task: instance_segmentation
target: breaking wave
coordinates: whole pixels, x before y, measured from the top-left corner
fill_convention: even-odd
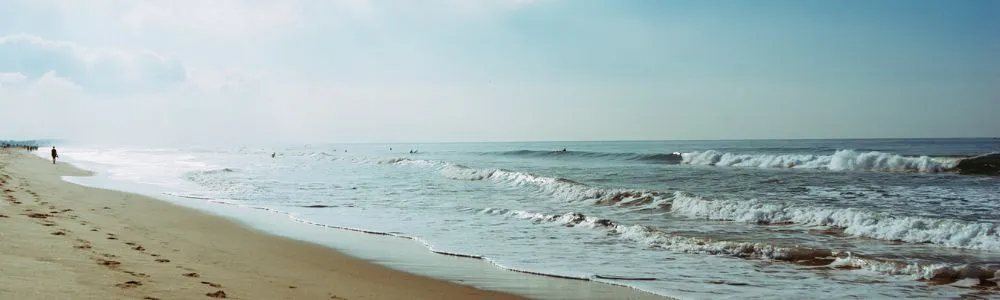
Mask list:
[[[473,181],[486,180],[509,185],[534,188],[543,193],[564,201],[654,209],[667,209],[672,213],[684,216],[721,221],[737,221],[761,225],[776,224],[794,224],[842,228],[847,235],[890,241],[899,241],[913,243],[929,243],[949,247],[982,250],[1000,250],[1000,224],[920,217],[896,216],[855,208],[833,208],[766,203],[756,200],[741,201],[731,200],[711,200],[680,191],[671,193],[658,191],[596,187],[563,178],[543,176],[499,169],[474,169],[459,165],[448,165],[441,170],[448,179]]]
[[[874,151],[866,152],[860,152],[853,150],[840,150],[830,155],[794,154],[749,154],[727,153],[711,150],[707,151],[686,153],[682,154],[684,164],[717,166],[770,168],[784,168],[825,169],[835,171],[906,171],[927,172],[931,173],[949,171],[957,165],[960,159],[954,158],[939,158],[927,156],[914,157]]]
[[[226,168],[221,168],[219,169],[215,169],[200,171],[192,172],[195,174],[202,174],[206,175],[217,174],[222,174],[235,172],[237,171],[236,169]]]
[[[574,158],[585,158],[602,159],[621,160],[640,161],[654,163],[677,164],[682,163],[682,158],[681,153],[677,152],[671,153],[613,153],[599,152],[577,151],[547,151],[525,150],[515,150],[517,151],[493,152],[486,154],[496,154],[504,156],[534,157],[545,158],[557,158],[561,157]]]
[[[685,193],[677,192],[672,196],[671,209],[673,213],[712,220],[735,221],[759,224],[796,224],[816,226],[829,226],[842,228],[847,235],[885,240],[918,243],[931,243],[950,247],[983,250],[1000,250],[1000,225],[996,224],[932,218],[895,216],[854,208],[832,208],[812,207],[767,203],[756,200],[741,201],[727,200],[710,200]]]
[[[379,164],[385,164],[406,165],[417,165],[432,166],[438,163],[431,161],[427,160],[404,158],[391,158],[389,159],[384,159],[372,161],[363,161],[367,163],[373,162]]]
[[[906,275],[916,279],[941,283],[950,283],[965,279],[977,279],[983,284],[993,284],[989,280],[1000,272],[1000,265],[992,264],[960,264],[904,262],[891,259],[860,255],[849,252],[826,249],[774,245],[765,243],[725,241],[678,235],[647,226],[622,224],[612,220],[587,216],[581,213],[547,214],[533,212],[495,208],[488,208],[480,211],[481,214],[494,215],[570,227],[580,227],[604,231],[608,234],[638,243],[650,248],[685,253],[716,255],[736,257],[746,259],[768,259],[810,266],[824,266],[837,269],[864,269],[890,275]]]
[[[489,180],[517,186],[532,187],[560,199],[574,202],[579,201],[605,205],[617,205],[626,206],[656,204],[662,202],[667,194],[655,191],[595,187],[563,178],[541,176],[527,173],[496,169],[479,170],[459,165],[448,165],[441,170],[447,178],[459,180]]]
[[[966,174],[1000,175],[1000,154],[989,154],[973,157],[959,155],[949,156],[909,156],[877,151],[845,149],[847,150],[836,150],[831,154],[787,153],[736,153],[711,150],[682,153],[678,152],[666,153],[616,153],[577,151],[548,151],[522,150],[485,153],[492,155],[556,159],[565,158],[598,159],[666,164],[676,164],[756,168],[777,168],[818,169],[834,171],[871,171],[936,173],[941,172],[954,172]]]

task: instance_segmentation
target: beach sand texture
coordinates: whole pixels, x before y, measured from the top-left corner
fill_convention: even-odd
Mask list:
[[[240,299],[520,299],[518,296],[482,290],[398,271],[348,256],[326,247],[270,235],[247,228],[229,220],[140,195],[86,187],[62,181],[60,176],[86,176],[87,172],[62,163],[56,165],[20,150],[0,150],[0,299],[208,299],[217,298]]]

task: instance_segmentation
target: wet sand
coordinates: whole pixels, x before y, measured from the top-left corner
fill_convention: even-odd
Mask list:
[[[21,150],[0,149],[0,275],[0,299],[203,299],[220,298],[243,299],[520,299],[515,295],[488,291],[398,271],[346,255],[327,247],[262,233],[227,219],[140,195],[86,187],[62,181],[60,176],[85,176],[89,173],[64,163],[53,164]]]

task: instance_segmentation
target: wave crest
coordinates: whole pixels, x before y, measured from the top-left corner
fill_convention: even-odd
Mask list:
[[[570,158],[587,158],[600,159],[641,161],[656,163],[679,164],[682,160],[681,154],[677,152],[671,153],[613,153],[601,152],[579,151],[548,151],[526,150],[514,150],[516,151],[494,152],[486,154],[498,154],[504,156],[551,158],[567,157]]]
[[[573,212],[561,214],[550,214],[493,208],[480,210],[481,214],[495,215],[520,219],[540,223],[546,223],[572,227],[580,227],[606,231],[610,235],[616,236],[639,243],[651,248],[684,253],[730,256],[746,259],[768,259],[809,266],[822,266],[838,269],[863,269],[890,275],[905,275],[913,278],[936,283],[951,283],[963,279],[977,279],[982,283],[992,283],[990,277],[1000,272],[1000,265],[980,264],[969,264],[953,265],[941,263],[934,264],[898,261],[893,259],[873,257],[828,249],[800,247],[787,247],[763,243],[747,242],[723,241],[673,234],[648,226],[622,224],[612,220],[587,216],[581,213]]]
[[[499,169],[474,169],[459,165],[449,165],[441,170],[447,178],[459,180],[489,180],[517,186],[526,186],[538,189],[542,192],[567,201],[583,201],[595,204],[614,205],[636,205],[651,204],[662,202],[666,194],[654,191],[592,187],[575,181],[563,178],[541,176],[528,173],[518,172]]]
[[[958,163],[960,159],[948,158],[937,158],[926,156],[914,157],[874,151],[866,152],[860,152],[853,150],[839,150],[831,155],[791,154],[749,154],[727,153],[710,150],[709,151],[684,153],[682,163],[696,165],[767,168],[786,168],[825,169],[835,171],[910,171],[934,173],[952,170]]]
[[[672,198],[671,211],[679,214],[712,220],[747,222],[758,224],[796,224],[816,226],[831,226],[845,229],[844,233],[853,236],[916,243],[931,243],[950,247],[983,250],[1000,250],[1000,229],[998,224],[982,223],[920,217],[900,217],[853,208],[842,209],[836,208],[808,207],[767,203],[756,200],[743,201],[725,200],[710,200],[678,191]]]

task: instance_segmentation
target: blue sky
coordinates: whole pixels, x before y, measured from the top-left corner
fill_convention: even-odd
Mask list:
[[[1000,1],[724,1],[442,0],[412,1],[336,0],[244,1],[0,0],[0,116],[20,125],[0,127],[0,136],[16,138],[55,137],[94,141],[178,143],[210,141],[240,143],[678,139],[936,137],[1000,136],[1000,17]]]

